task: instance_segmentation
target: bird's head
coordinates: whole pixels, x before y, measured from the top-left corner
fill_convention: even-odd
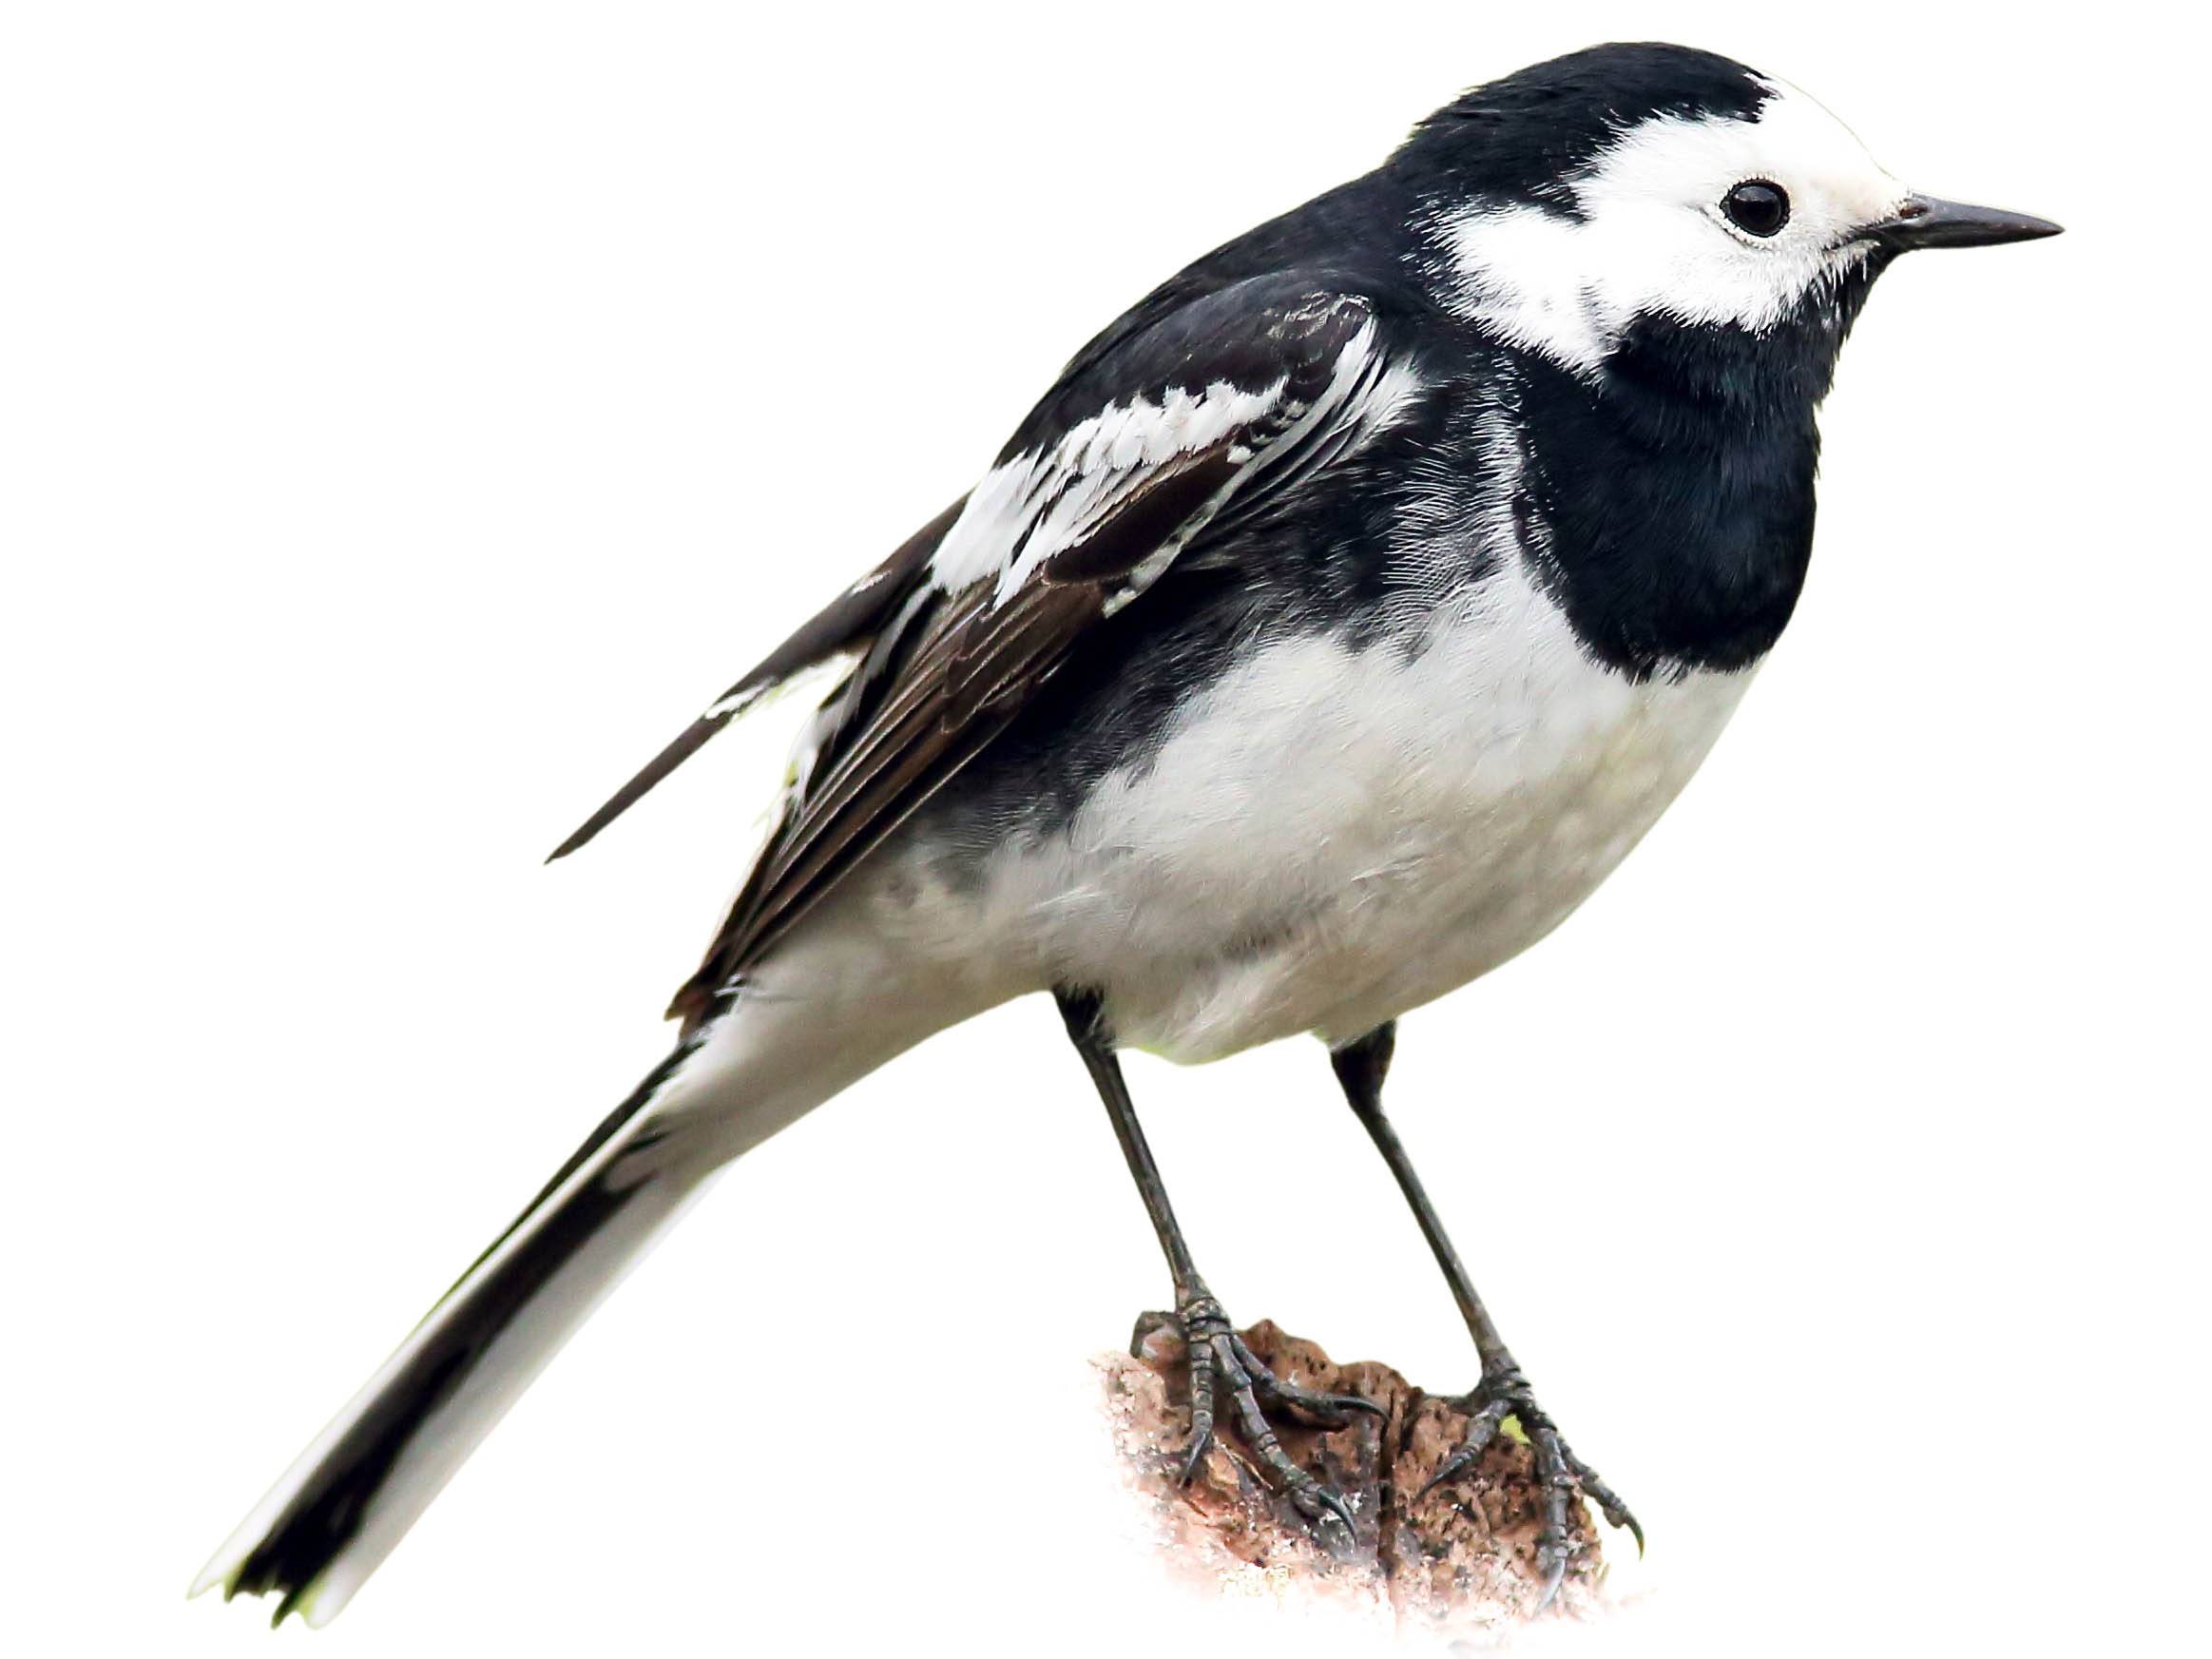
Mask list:
[[[1835,352],[1873,280],[1897,254],[1913,248],[1983,245],[2054,235],[2061,227],[2039,219],[1918,195],[1878,164],[1848,128],[1807,94],[1715,54],[1666,45],[1611,45],[1575,53],[1472,89],[1422,123],[1388,165],[1413,193],[1419,264],[1446,305],[1493,334],[1590,377],[1660,334],[1674,341],[1719,338],[1741,348],[1769,341],[1816,398],[1825,390]]]

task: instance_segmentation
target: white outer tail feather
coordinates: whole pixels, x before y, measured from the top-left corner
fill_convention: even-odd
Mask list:
[[[622,1204],[498,1331],[457,1386],[409,1436],[348,1540],[292,1601],[310,1626],[320,1627],[336,1616],[564,1343],[706,1184],[711,1175],[681,1170],[646,1173]],[[410,1363],[453,1325],[476,1313],[471,1297],[588,1186],[603,1181],[651,1116],[649,1106],[582,1165],[455,1285],[294,1464],[211,1558],[192,1586],[191,1595],[220,1586],[229,1594],[241,1569],[304,1491],[315,1483],[348,1434],[393,1387],[406,1385]]]
[[[919,952],[896,950],[870,921],[864,881],[790,937],[637,1091],[635,1109],[532,1207],[450,1291],[217,1552],[191,1588],[287,1591],[277,1617],[297,1610],[312,1627],[330,1622],[568,1337],[722,1167],[908,1048],[1021,990],[1020,984],[967,977]],[[349,1434],[387,1399],[403,1406],[424,1382],[409,1366],[468,1318],[496,1325],[459,1382],[401,1440],[343,1543],[300,1585],[263,1572],[242,1586],[240,1575],[277,1536],[295,1503],[322,1480],[326,1494],[341,1488],[346,1465],[333,1465]],[[583,1238],[519,1303],[501,1312],[500,1270],[563,1220],[573,1225],[594,1193],[624,1199],[597,1218],[585,1211]]]

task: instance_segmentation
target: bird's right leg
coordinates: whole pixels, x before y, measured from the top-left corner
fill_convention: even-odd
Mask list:
[[[1213,1437],[1217,1390],[1230,1401],[1240,1437],[1301,1514],[1318,1527],[1330,1516],[1351,1530],[1354,1514],[1340,1492],[1294,1462],[1283,1450],[1267,1413],[1272,1408],[1308,1425],[1341,1428],[1350,1410],[1383,1415],[1380,1406],[1356,1396],[1323,1395],[1278,1378],[1249,1348],[1198,1273],[1137,1118],[1104,1014],[1103,1001],[1097,993],[1063,990],[1055,993],[1070,1036],[1096,1084],[1172,1273],[1176,1301],[1174,1317],[1184,1337],[1189,1373],[1191,1429],[1179,1477],[1184,1483],[1195,1474]]]
[[[1544,1581],[1538,1611],[1550,1603],[1564,1580],[1569,1556],[1568,1509],[1576,1491],[1597,1503],[1610,1524],[1629,1529],[1642,1552],[1645,1537],[1640,1523],[1608,1485],[1572,1451],[1539,1403],[1477,1293],[1383,1108],[1380,1093],[1395,1048],[1395,1022],[1387,1022],[1354,1042],[1331,1051],[1332,1064],[1349,1102],[1390,1167],[1462,1312],[1482,1363],[1481,1381],[1463,1401],[1471,1415],[1468,1437],[1438,1468],[1420,1495],[1467,1473],[1510,1418],[1532,1448],[1537,1472],[1546,1493],[1546,1517],[1537,1553]]]

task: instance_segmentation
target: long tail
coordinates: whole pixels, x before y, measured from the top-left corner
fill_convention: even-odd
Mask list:
[[[217,1553],[193,1585],[193,1595],[221,1585],[225,1595],[277,1593],[276,1624],[297,1610],[314,1627],[333,1619],[550,1358],[704,1184],[709,1172],[654,1158],[667,1120],[650,1109],[699,1047],[688,1042],[669,1056],[590,1136],[525,1211],[469,1269]]]
[[[908,1048],[1010,993],[1006,987],[963,980],[878,932],[864,901],[824,908],[683,1042],[585,1142],[527,1209],[469,1269],[212,1558],[192,1589],[279,1594],[276,1622],[297,1610],[317,1626],[336,1615],[515,1399],[607,1292],[721,1167]]]

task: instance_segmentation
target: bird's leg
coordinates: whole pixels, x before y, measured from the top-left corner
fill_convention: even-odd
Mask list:
[[[1382,1415],[1380,1406],[1356,1396],[1322,1395],[1276,1377],[1246,1344],[1195,1266],[1130,1099],[1097,993],[1063,990],[1055,993],[1068,1032],[1105,1102],[1111,1123],[1171,1270],[1176,1301],[1174,1317],[1184,1338],[1189,1376],[1191,1428],[1178,1480],[1191,1479],[1214,1437],[1217,1391],[1228,1399],[1240,1437],[1301,1514],[1326,1532],[1326,1516],[1351,1530],[1354,1516],[1341,1493],[1294,1462],[1283,1450],[1267,1414],[1271,1409],[1312,1426],[1341,1428],[1352,1410]]]
[[[1642,1551],[1645,1539],[1640,1524],[1615,1493],[1571,1450],[1540,1404],[1474,1288],[1381,1104],[1381,1089],[1395,1047],[1395,1022],[1389,1022],[1330,1054],[1348,1101],[1390,1167],[1460,1308],[1482,1362],[1480,1381],[1464,1401],[1471,1417],[1465,1441],[1442,1463],[1422,1494],[1471,1470],[1509,1418],[1515,1420],[1533,1452],[1537,1476],[1546,1495],[1547,1516],[1539,1542],[1539,1565],[1545,1575],[1542,1606],[1548,1604],[1563,1580],[1570,1553],[1569,1508],[1577,1490],[1598,1505],[1610,1524],[1630,1530]]]

